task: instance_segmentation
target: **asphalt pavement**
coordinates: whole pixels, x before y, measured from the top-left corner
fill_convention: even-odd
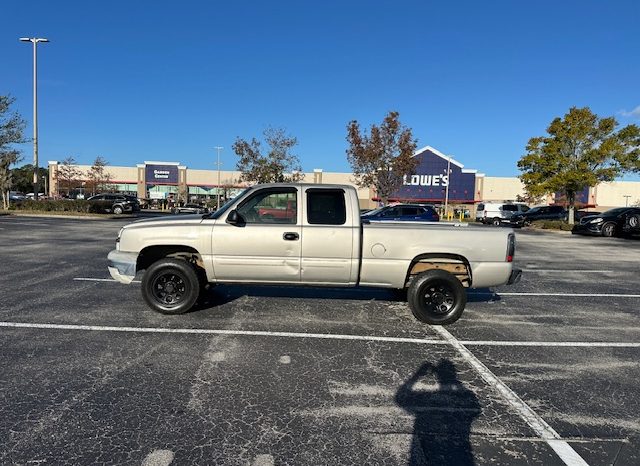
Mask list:
[[[105,264],[119,228],[129,220],[90,221],[50,218],[0,217],[0,464],[229,464],[233,465],[312,464],[541,464],[640,465],[640,240],[580,237],[556,233],[517,231],[516,265],[524,269],[522,282],[492,290],[469,290],[467,309],[458,323],[445,327],[432,327],[416,322],[406,304],[385,290],[216,286],[201,307],[182,316],[164,316],[149,310],[141,300],[139,284],[125,286],[110,280]]]

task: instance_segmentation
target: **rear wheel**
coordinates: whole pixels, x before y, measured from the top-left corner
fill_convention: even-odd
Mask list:
[[[154,311],[166,314],[181,314],[186,312],[194,306],[200,294],[201,282],[193,266],[183,259],[163,259],[151,265],[144,274],[141,291],[145,301]]]
[[[466,305],[466,293],[462,284],[454,275],[442,270],[429,270],[416,276],[411,283],[408,290],[408,302],[414,316],[422,322],[434,325],[444,325],[453,323],[459,319]]]
[[[501,222],[501,219],[499,217],[495,217],[494,219],[493,217],[492,224],[495,226],[500,226]]]
[[[113,213],[117,215],[121,215],[123,212],[123,208],[120,206],[115,206],[113,209]]]
[[[616,231],[616,227],[615,223],[609,222],[602,226],[602,236],[607,237],[612,237],[614,236]]]

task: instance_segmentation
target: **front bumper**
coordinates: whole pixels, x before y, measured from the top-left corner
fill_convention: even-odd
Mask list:
[[[127,284],[131,283],[135,277],[136,271],[137,253],[123,252],[116,250],[112,250],[108,255],[108,269],[112,277],[116,280],[122,283]]]
[[[522,270],[517,268],[514,268],[511,273],[508,280],[507,285],[510,285],[518,283],[521,279],[522,275]]]
[[[575,224],[572,229],[572,233],[575,234],[594,235],[599,236],[603,233],[601,228],[604,222],[593,224],[588,223],[582,224]]]

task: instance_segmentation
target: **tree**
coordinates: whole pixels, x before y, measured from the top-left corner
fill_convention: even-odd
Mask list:
[[[4,96],[0,95],[0,192],[2,192],[3,208],[8,210],[9,204],[9,191],[11,187],[12,177],[11,166],[20,160],[20,151],[13,147],[14,144],[19,144],[24,142],[23,133],[26,123],[17,112],[10,113],[10,107],[14,103],[14,99],[9,96]]]
[[[520,177],[528,193],[534,196],[559,193],[565,195],[569,205],[569,223],[574,224],[574,209],[576,193],[605,181],[612,181],[623,173],[630,171],[640,171],[640,128],[635,125],[629,125],[617,131],[618,122],[612,117],[600,118],[587,107],[583,108],[572,107],[562,118],[555,118],[547,129],[547,136],[535,137],[530,139],[526,147],[527,154],[522,157],[518,163],[519,169],[523,172]]]
[[[11,174],[12,179],[11,183],[12,189],[21,192],[27,193],[33,191],[33,186],[34,164],[26,164],[22,166],[12,169]],[[39,180],[43,180],[43,178],[48,178],[48,168],[38,167],[38,174]],[[44,184],[39,185],[44,189]]]
[[[62,191],[66,191],[66,195],[70,195],[72,191],[76,188],[78,181],[82,175],[82,171],[77,166],[77,162],[73,156],[69,156],[62,161],[58,166],[56,174],[56,179],[58,183],[58,195],[62,189]]]
[[[263,133],[264,139],[269,148],[267,155],[261,154],[261,142],[254,138],[249,142],[238,137],[232,147],[239,159],[235,168],[241,172],[240,180],[253,183],[296,182],[304,178],[298,157],[291,152],[297,141],[296,137],[287,136],[284,129],[267,128]]]
[[[89,170],[87,184],[87,190],[91,191],[94,194],[99,191],[104,191],[110,188],[110,184],[112,179],[111,174],[106,169],[108,163],[102,156],[98,156]]]
[[[399,120],[399,113],[391,111],[387,115],[380,126],[372,125],[370,129],[370,134],[361,134],[359,122],[353,120],[347,124],[347,139],[349,146],[346,152],[355,177],[356,184],[361,188],[374,187],[379,198],[386,205],[390,196],[402,186],[404,176],[410,175],[416,168],[418,161],[413,157],[417,144],[412,135],[411,129],[402,125]]]

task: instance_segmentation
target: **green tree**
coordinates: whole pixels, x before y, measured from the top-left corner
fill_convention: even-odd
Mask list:
[[[26,164],[22,166],[12,169],[12,180],[11,185],[12,189],[18,191],[26,193],[33,191],[33,180],[34,168],[33,164]],[[40,187],[44,190],[43,178],[48,178],[48,168],[38,167],[38,174],[40,182]]]
[[[73,156],[69,156],[62,161],[57,167],[56,178],[58,182],[58,194],[62,191],[69,195],[77,186],[79,180],[82,176],[82,171],[77,166],[77,162]]]
[[[399,113],[391,111],[387,115],[380,126],[372,125],[369,134],[361,133],[359,122],[353,120],[347,124],[347,139],[349,146],[346,151],[348,160],[355,176],[356,184],[360,187],[365,188],[373,186],[379,198],[386,205],[390,196],[402,186],[404,177],[412,174],[418,162],[413,156],[416,149],[417,143],[413,138],[411,129],[402,125],[399,120]]]
[[[629,125],[617,131],[618,122],[612,117],[600,118],[587,107],[583,108],[572,107],[562,118],[555,118],[547,129],[547,135],[531,138],[526,147],[527,153],[518,161],[518,168],[523,172],[519,177],[530,195],[535,196],[559,193],[564,194],[569,204],[569,222],[574,224],[574,209],[576,193],[605,181],[611,181],[627,171],[640,171],[640,128],[635,125]]]
[[[107,170],[108,163],[102,156],[98,156],[89,170],[86,185],[87,191],[91,191],[94,195],[98,192],[109,190],[111,187],[112,176]]]
[[[263,155],[261,151],[261,142],[253,137],[249,142],[238,137],[232,147],[239,159],[235,168],[241,172],[240,180],[255,183],[294,182],[304,179],[298,156],[292,153],[293,147],[297,145],[297,139],[287,135],[284,129],[278,128],[268,128],[263,133],[264,139],[269,149],[267,154]]]
[[[9,206],[9,191],[11,187],[12,179],[12,175],[11,166],[17,163],[20,159],[20,151],[13,146],[24,142],[23,133],[26,123],[17,112],[11,112],[11,106],[14,102],[13,97],[0,95],[0,191],[2,195],[3,206],[6,210]]]

